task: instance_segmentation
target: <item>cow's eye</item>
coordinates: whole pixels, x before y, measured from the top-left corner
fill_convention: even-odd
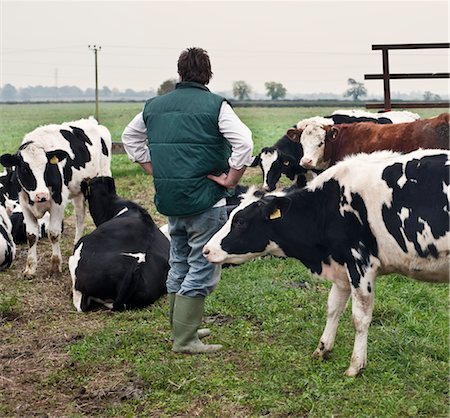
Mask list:
[[[235,226],[237,227],[241,227],[245,225],[245,224],[244,220],[243,220],[239,218],[235,218],[234,223]]]
[[[322,143],[321,141],[318,145],[319,148],[323,146],[324,144],[323,140]]]

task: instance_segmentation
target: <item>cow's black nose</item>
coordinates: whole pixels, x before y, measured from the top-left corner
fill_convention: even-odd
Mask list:
[[[203,255],[206,256],[210,254],[210,250],[208,248],[204,248],[203,251]]]

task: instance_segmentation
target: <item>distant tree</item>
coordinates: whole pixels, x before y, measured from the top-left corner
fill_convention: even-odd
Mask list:
[[[173,78],[165,81],[161,84],[157,91],[157,94],[160,96],[175,90],[176,84],[177,84],[177,80]]]
[[[348,78],[348,85],[351,87],[344,93],[344,97],[349,97],[351,96],[355,101],[359,99],[359,97],[367,95],[367,91],[363,83],[359,82],[358,82],[352,78]]]
[[[7,101],[13,101],[17,99],[18,94],[17,90],[13,85],[9,84],[5,84],[2,89],[1,92],[1,96],[2,100]]]
[[[91,88],[87,88],[84,93],[84,96],[90,99],[95,99],[95,89]],[[75,97],[72,89],[67,89],[66,97]]]
[[[271,81],[273,82],[267,82],[266,81],[265,86],[267,92],[266,94],[272,99],[270,100],[275,100],[286,97],[285,96],[287,91],[285,87],[280,83],[275,82]]]
[[[233,82],[233,96],[240,100],[248,99],[252,89],[251,88],[245,81],[241,80]]]
[[[424,100],[427,101],[432,101],[441,100],[441,99],[440,95],[432,93],[431,91],[425,91],[423,95]]]
[[[111,89],[108,87],[104,85],[100,91],[100,96],[101,96],[105,98],[111,97],[112,93]]]

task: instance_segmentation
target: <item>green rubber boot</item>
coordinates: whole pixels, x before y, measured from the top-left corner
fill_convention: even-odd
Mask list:
[[[172,351],[179,353],[195,354],[206,353],[212,353],[221,350],[223,345],[208,345],[201,342],[196,331],[201,323],[203,314],[205,297],[201,296],[190,297],[176,294],[173,312],[172,331],[174,341]]]
[[[173,331],[173,313],[175,301],[176,293],[169,293],[168,295],[169,307],[169,319],[172,332],[171,339],[174,340]],[[197,333],[199,339],[205,338],[211,334],[210,330],[208,328],[204,328],[202,329],[198,329]]]

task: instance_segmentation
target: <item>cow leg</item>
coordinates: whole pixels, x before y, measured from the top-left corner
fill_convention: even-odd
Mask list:
[[[374,301],[374,281],[377,274],[370,268],[361,278],[358,287],[351,285],[352,305],[352,315],[355,331],[355,336],[354,347],[349,368],[346,370],[345,375],[352,377],[359,375],[365,367],[367,362],[367,345],[368,331],[372,316]]]
[[[50,213],[49,231],[48,233],[49,239],[52,245],[51,272],[54,273],[58,273],[62,272],[62,260],[60,246],[60,241],[62,226],[62,221],[64,217],[64,205],[54,205],[51,210]]]
[[[83,245],[82,243],[78,248],[76,248],[73,255],[69,259],[68,265],[71,276],[72,281],[72,285],[73,303],[78,312],[82,312],[82,308],[83,294],[76,289],[76,283],[77,279],[76,274],[76,270],[81,256],[81,252]]]
[[[313,354],[314,357],[320,359],[327,359],[333,347],[337,330],[339,319],[346,306],[351,292],[350,285],[346,282],[338,282],[333,284],[328,297],[327,310],[327,322],[323,333],[320,339],[319,345]]]
[[[39,229],[38,222],[36,218],[26,205],[23,205],[22,208],[27,235],[27,240],[29,248],[27,257],[26,266],[24,272],[24,276],[30,278],[34,277],[36,272],[37,262],[37,245],[39,233]]]
[[[75,209],[76,219],[76,228],[75,235],[74,244],[76,244],[83,234],[85,215],[85,200],[83,195],[79,193],[79,195],[74,197],[72,200]]]

